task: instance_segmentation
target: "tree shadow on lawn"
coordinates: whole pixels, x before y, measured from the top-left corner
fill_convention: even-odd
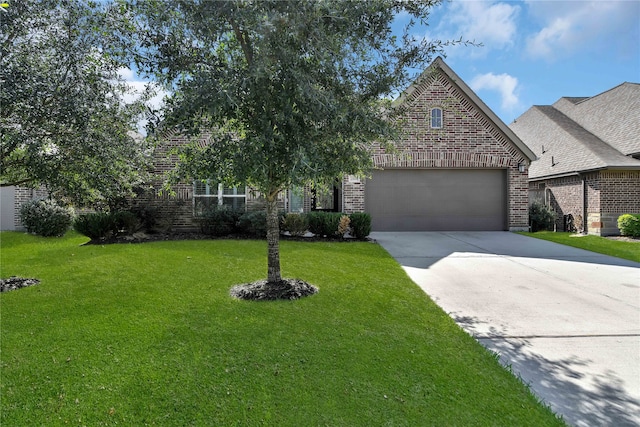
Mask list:
[[[508,337],[504,331],[491,326],[488,332],[477,333],[479,324],[487,324],[474,317],[464,316],[453,316],[456,323],[473,336],[485,347],[499,355],[500,362],[531,387],[532,391],[548,405],[569,424],[575,426],[640,426],[640,401],[629,395],[625,390],[622,379],[613,371],[608,370],[603,373],[588,372],[592,361],[574,355],[563,359],[548,358],[534,351],[531,341],[539,338]]]

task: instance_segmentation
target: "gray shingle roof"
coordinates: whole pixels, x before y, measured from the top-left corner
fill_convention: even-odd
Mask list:
[[[601,169],[640,169],[640,161],[629,156],[640,152],[640,84],[625,83],[592,98],[565,97],[559,100],[552,106],[533,106],[509,126],[519,137],[538,156],[538,160],[532,163],[529,170],[529,179],[535,179]]]
[[[559,100],[554,106],[587,130],[597,136],[603,141],[615,148],[623,154],[628,155],[640,153],[640,84],[626,82],[591,98],[564,98],[571,100],[577,100],[574,104],[564,103]]]

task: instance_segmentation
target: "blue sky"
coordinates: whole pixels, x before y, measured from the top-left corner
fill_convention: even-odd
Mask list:
[[[550,105],[562,96],[594,96],[626,81],[640,83],[640,0],[561,1],[553,0],[502,1],[478,0],[447,1],[433,9],[427,25],[415,29],[414,36],[442,40],[462,39],[483,43],[482,47],[447,47],[445,61],[505,123],[509,124],[533,105]],[[400,15],[398,22],[403,23]]]
[[[414,28],[413,35],[429,39],[456,40],[460,38],[482,43],[483,47],[465,46],[446,47],[444,60],[505,123],[509,124],[533,105],[550,105],[562,96],[594,96],[626,81],[640,83],[640,0],[533,0],[511,1],[475,0],[447,0],[433,9],[427,25]],[[130,70],[123,70],[123,76],[137,86],[141,87],[145,84],[137,79]],[[397,21],[398,34],[402,32],[404,16],[398,16]],[[152,102],[158,106],[165,92],[161,92]]]

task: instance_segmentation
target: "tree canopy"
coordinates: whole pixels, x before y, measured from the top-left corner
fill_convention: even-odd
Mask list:
[[[247,185],[261,191],[267,202],[269,261],[268,281],[280,281],[276,195],[294,185],[332,181],[348,174],[364,174],[372,167],[370,147],[374,141],[383,143],[393,139],[398,130],[393,119],[396,112],[388,100],[407,86],[413,77],[410,69],[423,68],[447,42],[411,37],[410,30],[417,21],[426,22],[430,9],[440,1],[372,0],[364,1],[330,0],[321,1],[291,0],[234,1],[180,0],[172,2],[142,0],[121,2],[121,12],[130,22],[137,49],[134,53],[137,68],[155,77],[173,91],[164,114],[164,127],[195,135],[204,130],[211,133],[208,144],[193,144],[183,149],[175,178],[210,179],[219,182]],[[393,35],[392,24],[400,13],[413,17],[402,36]]]
[[[0,14],[0,128],[2,135],[0,150],[0,185],[45,186],[49,191],[63,195],[78,203],[110,200],[129,192],[132,186],[141,181],[144,159],[142,141],[133,137],[136,123],[143,112],[145,95],[132,102],[126,102],[130,89],[119,75],[120,63],[106,54],[104,47],[109,30],[116,22],[107,5],[84,0],[65,0],[60,2],[21,0],[9,4]]]

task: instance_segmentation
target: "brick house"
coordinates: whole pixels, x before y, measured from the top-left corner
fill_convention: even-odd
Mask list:
[[[396,102],[406,108],[406,130],[404,138],[396,143],[397,153],[388,153],[378,147],[373,156],[376,169],[357,196],[365,199],[357,207],[371,213],[373,230],[424,231],[453,230],[528,230],[527,168],[535,155],[491,110],[439,56]]]
[[[45,189],[41,188],[34,189],[22,186],[8,186],[6,187],[0,187],[0,230],[6,231],[21,230],[24,228],[20,219],[20,211],[23,204],[28,201],[35,199],[48,197],[48,193]]]
[[[527,169],[535,155],[478,97],[448,66],[441,58],[437,58],[419,78],[395,102],[406,109],[403,139],[396,142],[395,152],[387,152],[379,146],[374,146],[373,157],[375,169],[369,178],[346,176],[327,191],[315,192],[309,188],[292,189],[282,196],[281,205],[286,211],[303,212],[325,210],[349,213],[366,211],[372,215],[372,226],[375,231],[392,230],[528,230],[528,190]],[[148,196],[139,198],[137,203],[154,204],[177,230],[191,229],[197,226],[196,218],[203,207],[212,204],[221,204],[243,209],[251,209],[260,205],[260,197],[246,188],[228,188],[199,183],[178,185],[173,196],[150,192]],[[188,141],[185,137],[177,134],[168,134],[165,139],[166,143],[157,148],[155,170],[159,175],[172,167],[176,159],[169,155],[170,150]]]
[[[533,106],[509,126],[537,155],[538,159],[531,164],[529,175],[530,198],[542,201],[558,213],[556,229],[567,231],[571,228],[597,235],[618,235],[617,217],[624,213],[640,214],[640,84],[624,83],[592,97],[563,97],[551,106]]]

